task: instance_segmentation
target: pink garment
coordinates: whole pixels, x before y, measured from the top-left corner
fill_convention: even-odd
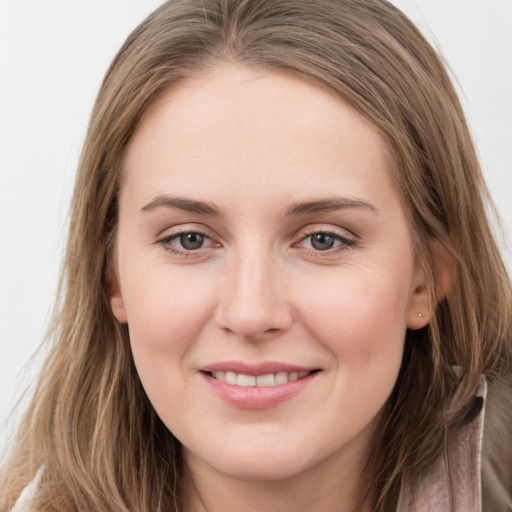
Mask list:
[[[43,471],[41,467],[36,476],[28,486],[24,489],[16,503],[11,512],[36,512],[34,508],[31,506],[31,502],[35,495],[37,488],[38,483]]]
[[[456,439],[447,446],[444,455],[438,459],[418,485],[412,488],[405,483],[402,486],[397,512],[482,512],[482,484],[481,474],[483,435],[485,412],[485,400],[487,393],[487,381],[481,376],[481,383],[476,396],[482,398],[483,406],[476,418],[462,428]]]

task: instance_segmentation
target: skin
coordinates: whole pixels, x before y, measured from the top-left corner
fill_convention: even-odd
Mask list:
[[[112,284],[111,306],[117,319],[129,326],[131,344],[138,373],[156,412],[184,446],[187,511],[236,511],[364,510],[358,502],[362,468],[376,420],[395,383],[401,363],[406,328],[419,329],[429,321],[425,276],[414,264],[411,235],[401,200],[392,181],[389,151],[379,131],[343,101],[300,79],[283,74],[224,64],[165,92],[146,114],[128,147],[119,204],[119,224],[116,243],[116,282]],[[200,368],[218,361],[277,361],[319,370],[300,392],[276,406],[260,409],[236,407],[213,394]],[[298,203],[336,199],[341,207],[302,212],[292,206]],[[196,250],[185,249],[178,234],[197,231],[206,237]],[[184,211],[185,200],[206,202],[219,212]],[[313,243],[313,233],[332,235],[333,248],[320,250]],[[168,198],[180,198],[179,208],[170,206]]]

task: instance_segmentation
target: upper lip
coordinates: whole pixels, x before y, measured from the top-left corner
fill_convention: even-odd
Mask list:
[[[272,361],[257,363],[248,363],[237,361],[227,361],[223,362],[218,362],[206,365],[200,368],[201,371],[209,373],[219,371],[230,371],[235,373],[256,376],[282,372],[290,373],[295,372],[299,373],[306,371],[312,371],[318,369],[318,368],[309,367],[286,363]]]

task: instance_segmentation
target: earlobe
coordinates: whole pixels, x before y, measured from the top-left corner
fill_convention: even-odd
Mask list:
[[[119,322],[124,324],[127,323],[127,318],[126,311],[119,284],[118,279],[116,272],[111,271],[108,279],[110,295],[110,305],[114,316]]]
[[[110,301],[112,311],[116,319],[121,323],[127,323],[127,318],[123,300],[120,294],[116,294],[111,296]]]
[[[426,282],[423,282],[415,287],[410,304],[407,317],[407,328],[414,330],[420,329],[426,326],[430,320],[430,309],[428,289]]]
[[[446,249],[438,240],[431,242],[429,246],[431,254],[432,275],[434,279],[433,288],[435,292],[436,301],[439,302],[444,299],[450,290],[453,283],[454,277],[452,259]],[[414,330],[421,329],[429,323],[432,314],[427,275],[425,271],[418,270],[416,286],[413,292],[409,308],[407,319],[407,328]]]

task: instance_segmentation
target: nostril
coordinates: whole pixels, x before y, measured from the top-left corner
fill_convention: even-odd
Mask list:
[[[231,293],[222,297],[216,310],[214,318],[216,325],[229,335],[235,334],[242,339],[255,341],[272,338],[288,330],[292,323],[291,314],[287,304],[275,295],[262,297],[245,289],[236,289],[237,293]]]

